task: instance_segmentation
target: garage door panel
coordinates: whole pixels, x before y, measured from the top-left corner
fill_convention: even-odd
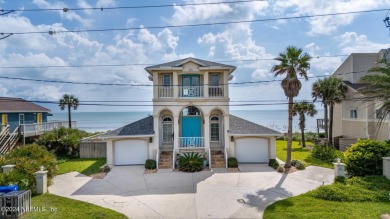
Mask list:
[[[115,165],[125,165],[144,164],[148,156],[147,157],[148,154],[147,141],[143,140],[120,140],[122,141],[117,141],[115,142],[114,151],[114,155]]]
[[[269,139],[259,138],[242,138],[236,140],[236,157],[239,163],[268,163],[269,159],[268,140]]]

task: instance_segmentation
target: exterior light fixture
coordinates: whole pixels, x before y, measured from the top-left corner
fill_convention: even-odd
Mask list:
[[[386,27],[389,28],[390,26],[390,20],[388,16],[382,21],[384,22]]]

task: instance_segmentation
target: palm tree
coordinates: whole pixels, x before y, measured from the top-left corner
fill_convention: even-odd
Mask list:
[[[325,136],[328,140],[329,144],[332,144],[333,119],[333,114],[334,104],[341,103],[341,101],[345,99],[346,92],[347,90],[347,86],[343,84],[342,79],[333,77],[329,77],[331,78],[320,79],[314,83],[313,82],[312,89],[312,94],[315,102],[318,98],[322,98],[322,103],[324,107]],[[328,118],[328,105],[329,107],[329,120]],[[328,127],[328,120],[330,125]]]
[[[305,126],[305,115],[312,117],[316,114],[317,114],[317,110],[315,109],[315,105],[306,101],[301,101],[303,102],[296,102],[293,106],[293,114],[294,116],[299,115],[299,126],[301,130],[301,134],[302,146],[304,148],[306,147],[305,140],[304,132]]]
[[[278,57],[274,60],[281,62],[278,64],[273,66],[271,70],[274,72],[275,76],[284,75],[286,77],[282,80],[281,85],[288,100],[288,131],[287,152],[287,156],[285,165],[286,169],[291,167],[291,160],[292,138],[292,132],[293,110],[293,98],[298,95],[302,85],[299,79],[298,80],[298,75],[305,78],[305,80],[308,80],[307,71],[310,67],[310,63],[311,57],[308,53],[302,53],[302,49],[299,49],[295,47],[289,46],[285,52],[280,53]]]
[[[68,116],[69,128],[73,128],[71,126],[71,108],[73,107],[74,111],[75,109],[76,111],[79,104],[78,98],[77,98],[73,95],[64,94],[62,98],[62,99],[59,100],[59,105],[62,111],[63,110],[66,108],[68,109]]]
[[[380,119],[379,126],[381,126],[383,121],[387,118],[390,113],[390,65],[389,61],[384,58],[388,55],[386,53],[384,57],[379,63],[377,67],[374,67],[368,70],[368,72],[376,72],[382,74],[376,74],[363,76],[360,80],[361,83],[365,84],[359,91],[365,95],[365,99],[373,101],[373,100],[377,100],[381,102],[381,107],[378,109],[382,111],[382,115]]]

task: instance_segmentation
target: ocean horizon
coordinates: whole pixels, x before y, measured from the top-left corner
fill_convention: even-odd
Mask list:
[[[152,114],[152,111],[125,112],[84,112],[72,111],[72,121],[77,121],[77,128],[83,130],[90,132],[105,132],[110,130],[114,130],[121,127],[146,117]],[[230,114],[234,115],[258,124],[281,132],[287,132],[288,116],[287,110],[231,110]],[[323,111],[318,109],[318,113],[313,117],[306,117],[306,131],[317,132],[316,123],[316,119],[323,118]],[[59,121],[57,120],[68,121],[67,112],[52,112],[53,116],[48,116],[48,121]],[[297,132],[300,131],[298,124],[300,119],[296,115],[293,119],[293,132]]]

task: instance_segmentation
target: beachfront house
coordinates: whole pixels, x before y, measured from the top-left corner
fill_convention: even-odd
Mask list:
[[[46,132],[60,127],[67,126],[67,122],[60,121],[52,122],[48,122],[48,116],[50,116],[50,110],[46,108],[21,98],[4,97],[0,97],[0,110],[1,122],[0,145],[0,153],[2,154],[13,148],[19,140],[23,137],[24,141],[27,138],[38,136]]]
[[[334,108],[333,125],[333,134],[335,144],[339,145],[340,149],[344,150],[359,139],[369,139],[367,138],[382,140],[386,140],[390,138],[389,120],[385,119],[380,127],[379,122],[383,116],[379,108],[381,103],[377,101],[362,101],[361,98],[365,96],[359,92],[359,88],[361,88],[363,84],[359,83],[360,78],[365,75],[375,73],[368,73],[367,71],[374,66],[386,56],[390,50],[383,49],[376,53],[352,53],[333,74],[333,76],[341,78],[348,87],[346,98],[342,103],[336,104]]]
[[[149,78],[153,83],[153,115],[140,120],[100,136],[107,141],[107,165],[121,165],[144,164],[146,159],[154,159],[158,162],[159,168],[174,168],[176,157],[181,153],[193,151],[204,154],[205,158],[210,161],[211,168],[226,167],[226,161],[228,157],[236,157],[241,163],[267,163],[271,158],[275,158],[275,137],[281,133],[229,114],[229,88],[228,83],[233,77],[233,73],[237,67],[193,58],[187,58],[144,68],[149,73]]]

